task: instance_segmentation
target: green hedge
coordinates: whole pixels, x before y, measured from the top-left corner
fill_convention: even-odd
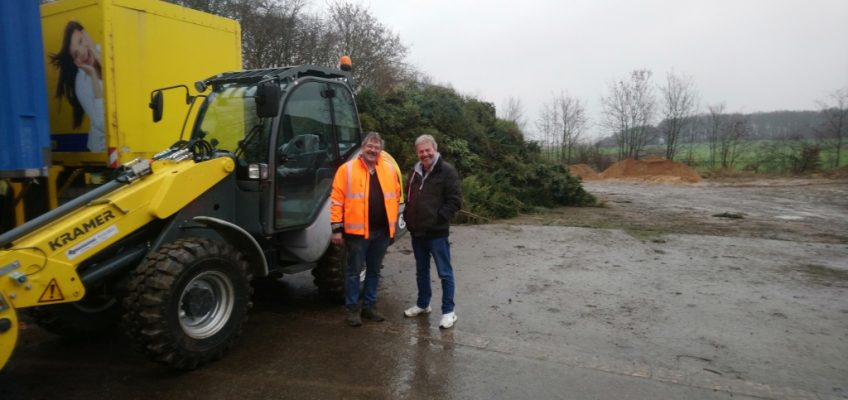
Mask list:
[[[515,123],[497,119],[493,105],[471,97],[461,96],[450,88],[415,83],[403,86],[383,95],[364,88],[357,98],[363,128],[380,132],[386,139],[386,148],[396,159],[406,175],[417,160],[414,150],[414,141],[420,134],[429,134],[435,137],[442,155],[457,168],[461,178],[464,201],[463,210],[458,220],[471,222],[513,217],[519,213],[539,207],[552,207],[570,205],[582,206],[595,204],[595,198],[583,189],[579,179],[570,175],[564,166],[545,160],[538,145],[526,141]]]

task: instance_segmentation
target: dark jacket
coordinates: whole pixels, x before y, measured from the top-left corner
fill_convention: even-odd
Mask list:
[[[404,212],[404,220],[411,235],[416,238],[429,238],[448,237],[450,221],[461,206],[461,195],[459,178],[455,168],[440,157],[427,175],[423,177],[419,162],[410,174],[406,204]]]

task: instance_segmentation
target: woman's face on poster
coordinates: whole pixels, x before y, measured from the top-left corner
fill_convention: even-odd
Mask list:
[[[79,67],[87,65],[92,67],[96,61],[95,56],[95,50],[93,42],[89,35],[83,30],[77,30],[72,33],[70,44],[70,53],[74,60],[75,65]]]

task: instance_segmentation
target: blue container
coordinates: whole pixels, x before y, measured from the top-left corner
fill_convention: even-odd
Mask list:
[[[35,177],[47,175],[47,167],[50,163],[50,150],[49,127],[43,46],[39,2],[35,0],[0,0],[0,177]]]

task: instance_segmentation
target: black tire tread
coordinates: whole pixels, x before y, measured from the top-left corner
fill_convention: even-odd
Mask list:
[[[318,262],[316,267],[311,271],[314,278],[314,283],[318,288],[321,294],[334,301],[341,301],[344,297],[344,272],[346,252],[344,244],[340,246],[331,245],[322,257]]]
[[[247,313],[251,306],[252,289],[250,285],[252,278],[247,262],[242,254],[231,246],[221,242],[199,238],[187,238],[178,240],[161,248],[147,257],[135,270],[127,286],[128,294],[124,301],[126,312],[123,319],[124,331],[134,344],[152,360],[177,369],[192,369],[222,357],[240,335],[243,323],[247,320]],[[211,256],[229,260],[246,279],[247,300],[243,310],[233,310],[233,317],[237,318],[234,333],[229,336],[222,345],[209,352],[200,353],[188,351],[176,344],[167,327],[167,305],[173,296],[179,295],[173,289],[180,276],[193,261]]]

